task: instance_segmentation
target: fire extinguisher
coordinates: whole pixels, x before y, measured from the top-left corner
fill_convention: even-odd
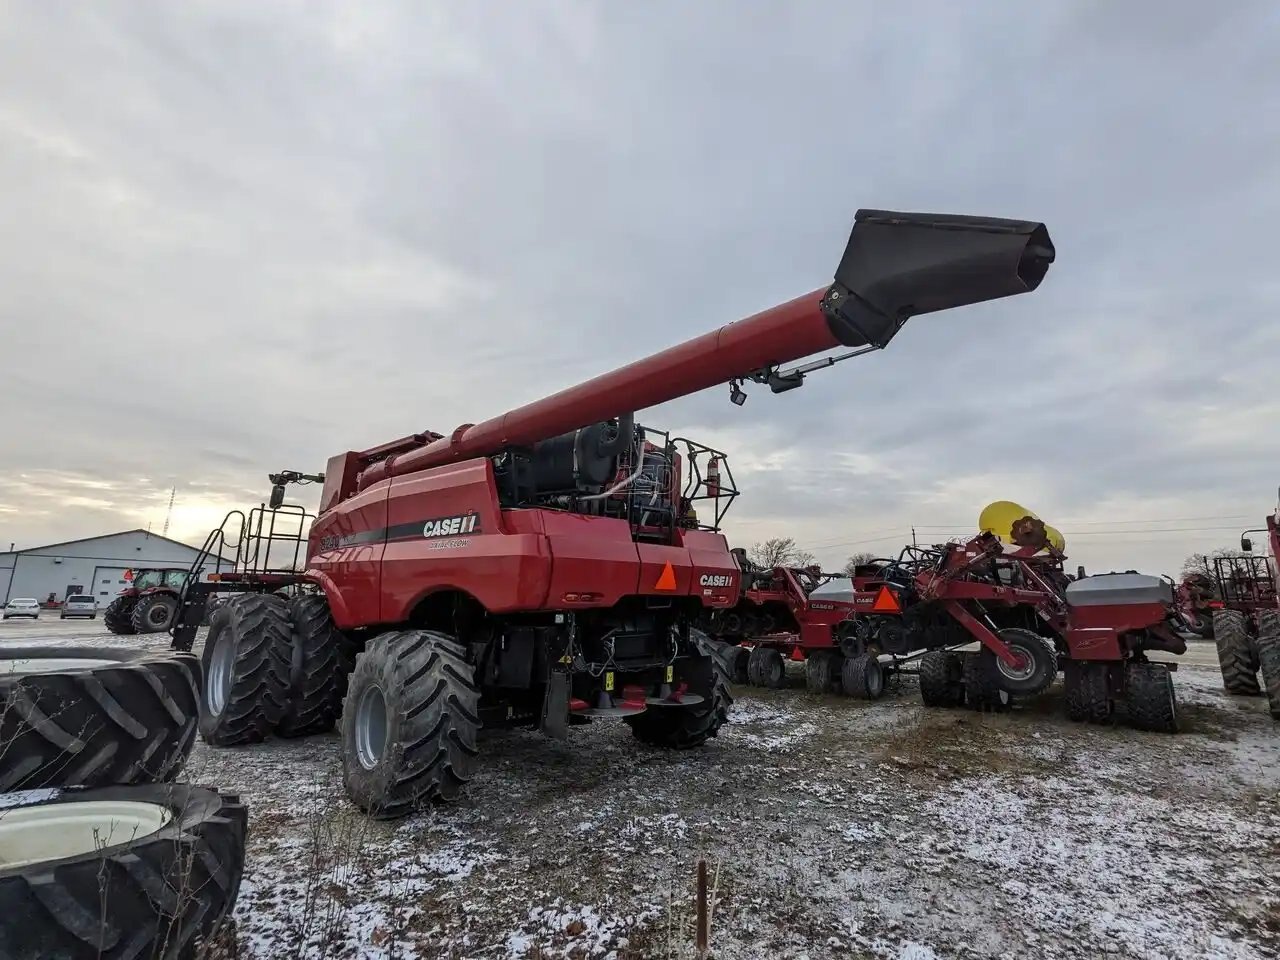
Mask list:
[[[718,457],[711,457],[707,465],[706,486],[708,495],[714,497],[718,498],[720,494],[720,465]]]

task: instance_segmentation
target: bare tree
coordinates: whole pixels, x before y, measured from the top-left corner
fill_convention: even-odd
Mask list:
[[[1193,553],[1185,559],[1181,569],[1181,575],[1185,577],[1193,575],[1200,575],[1212,579],[1214,575],[1214,559],[1219,557],[1228,556],[1238,553],[1238,550],[1228,547],[1223,547],[1208,553]]]
[[[812,553],[799,547],[793,537],[771,538],[752,545],[748,551],[749,558],[759,566],[767,568],[778,567],[801,567],[813,564],[816,560]]]
[[[876,559],[876,554],[862,550],[862,552],[853,553],[847,560],[843,570],[846,576],[852,577],[856,567],[870,562]]]

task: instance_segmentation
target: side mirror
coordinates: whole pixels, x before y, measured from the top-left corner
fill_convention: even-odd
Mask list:
[[[272,510],[277,509],[283,505],[285,496],[285,486],[282,482],[273,485],[269,501],[269,505]]]
[[[1240,543],[1241,550],[1244,552],[1252,552],[1252,544],[1251,539],[1242,535]]]

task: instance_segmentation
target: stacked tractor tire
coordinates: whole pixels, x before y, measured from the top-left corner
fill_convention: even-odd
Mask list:
[[[192,956],[219,938],[234,906],[243,869],[247,811],[237,796],[212,788],[176,783],[196,739],[202,683],[200,665],[194,655],[103,647],[14,647],[0,651],[0,918],[0,957],[15,960],[47,958],[176,958]]]
[[[1222,609],[1215,612],[1213,618],[1213,635],[1226,692],[1234,695],[1253,696],[1266,695],[1272,717],[1280,721],[1280,610],[1259,610],[1249,614],[1240,610]]]

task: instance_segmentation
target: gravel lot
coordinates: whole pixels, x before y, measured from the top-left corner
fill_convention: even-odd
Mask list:
[[[225,751],[197,745],[187,776],[241,792],[251,806],[251,847],[237,918],[244,957],[691,958],[692,868],[705,856],[718,880],[712,943],[717,958],[1002,957],[1260,958],[1280,956],[1280,731],[1260,700],[1225,697],[1210,645],[1196,644],[1175,676],[1185,729],[1176,737],[1073,725],[1061,719],[1060,688],[1007,716],[923,709],[908,677],[877,704],[806,694],[796,673],[790,691],[740,690],[731,724],[701,752],[668,755],[636,744],[622,723],[595,723],[557,744],[525,732],[496,732],[483,738],[484,764],[464,801],[387,825],[355,815],[342,793],[336,734]],[[43,620],[0,623],[0,644],[38,639],[59,643],[140,643],[103,634],[100,622]]]

